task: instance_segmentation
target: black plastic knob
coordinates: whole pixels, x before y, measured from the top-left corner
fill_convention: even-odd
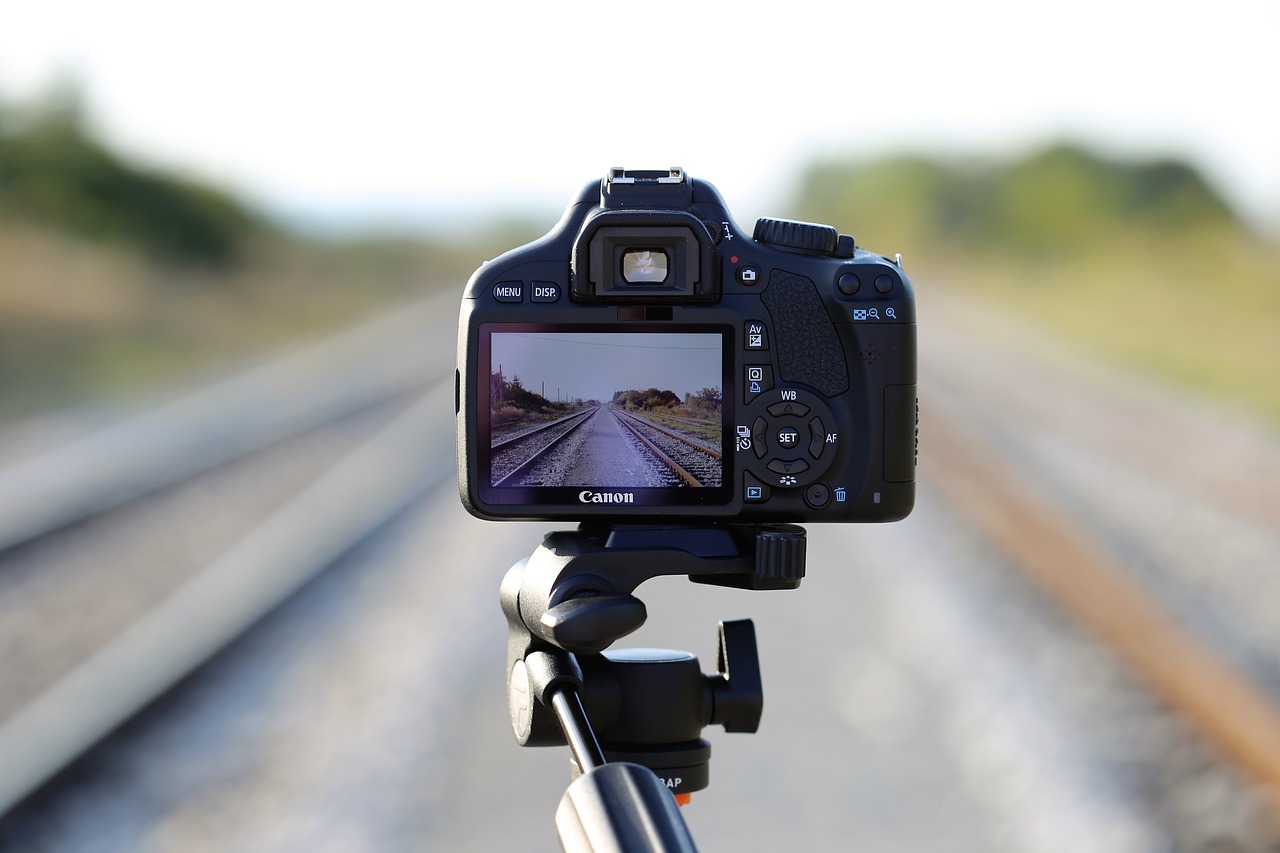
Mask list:
[[[592,595],[569,600],[549,609],[542,615],[539,626],[544,637],[565,650],[578,653],[596,653],[606,648],[616,640],[633,632],[646,622],[647,611],[642,601],[630,595]]]
[[[780,248],[818,254],[832,255],[836,253],[839,242],[839,232],[833,227],[819,224],[777,219],[762,218],[757,221],[754,232],[754,239],[758,242]]]
[[[757,731],[763,711],[763,692],[757,647],[753,623],[750,619],[720,622],[718,676],[707,676],[713,692],[714,706],[711,723],[723,725],[726,731],[753,733]]]
[[[771,583],[799,585],[805,574],[806,538],[802,528],[778,525],[778,527],[759,531],[756,537],[756,577]]]

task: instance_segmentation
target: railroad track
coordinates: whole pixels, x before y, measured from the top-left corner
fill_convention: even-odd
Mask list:
[[[1267,850],[1280,842],[1280,622],[1274,604],[1280,582],[1273,569],[1280,563],[1280,490],[1280,444],[1248,425],[1231,425],[1153,390],[1126,384],[990,320],[968,307],[941,297],[935,307],[947,333],[930,342],[946,357],[922,351],[922,387],[938,388],[925,419],[930,437],[922,442],[922,480],[935,485],[998,553],[1123,660],[1133,674],[1207,743],[1220,760],[1248,778],[1261,808]],[[1073,446],[1077,460],[1046,453],[1050,435]],[[1037,356],[1013,368],[1006,355],[1011,347]],[[1211,465],[1186,449],[1206,444],[1214,448]]]
[[[720,451],[707,446],[687,436],[642,417],[613,409],[614,415],[624,427],[648,448],[677,479],[679,484],[695,488],[718,486],[722,481],[722,456]]]
[[[1002,560],[1025,571],[1057,603],[1090,628],[1182,718],[1265,795],[1275,792],[1280,764],[1276,674],[1280,647],[1269,638],[1267,616],[1277,588],[1268,571],[1250,576],[1224,556],[1226,533],[1206,533],[1203,551],[1163,523],[1144,530],[1136,509],[1132,520],[1120,509],[1089,511],[1091,481],[1113,491],[1128,488],[1117,467],[1168,469],[1174,479],[1191,476],[1151,450],[1156,442],[1135,432],[1135,446],[1102,452],[1124,429],[1108,418],[1108,410],[1046,382],[1032,381],[992,360],[965,377],[956,367],[958,352],[973,360],[963,340],[948,339],[922,351],[922,511],[929,512],[934,488]],[[59,551],[60,530],[77,535],[112,530],[124,517],[137,514],[140,525],[174,527],[143,509],[183,503],[186,484],[227,477],[231,468],[260,469],[267,479],[284,480],[271,466],[276,450],[313,443],[346,448],[317,476],[297,475],[271,509],[246,508],[258,522],[230,535],[199,569],[156,599],[166,610],[149,609],[89,656],[64,669],[61,677],[0,719],[0,812],[306,582],[321,567],[433,484],[452,478],[453,458],[438,449],[451,446],[452,377],[439,386],[420,376],[375,403],[342,408],[347,414],[253,445],[128,498],[96,501],[101,508],[67,514],[44,533],[25,535],[0,555],[0,580],[7,594],[21,586],[22,562],[39,551]],[[1246,491],[1272,476],[1275,450],[1239,452],[1217,443],[1218,462],[1176,496],[1207,494],[1222,513],[1263,524],[1255,546],[1264,565],[1275,544],[1265,531],[1276,509],[1263,492],[1235,510],[1225,488],[1238,479]],[[1178,584],[1194,583],[1162,549],[1170,538],[1191,562],[1217,556],[1212,585],[1181,596]],[[844,558],[869,529],[814,530],[830,563]],[[1094,468],[1070,459],[1048,432],[1069,432],[1067,447],[1093,447],[1101,456]],[[1092,413],[1078,425],[1050,406],[1061,399]],[[772,714],[802,688],[782,687],[771,695]],[[1223,464],[1238,454],[1253,478],[1223,472]],[[820,619],[807,616],[808,643],[823,644]],[[1180,421],[1156,420],[1162,432],[1186,436]],[[790,675],[777,666],[768,671],[770,691]],[[423,355],[424,362],[450,366],[451,352]],[[749,770],[756,743],[735,744]],[[88,723],[81,712],[104,708],[111,713]],[[217,626],[203,627],[212,611],[226,614]],[[232,488],[220,500],[202,504],[205,508],[236,500]],[[1213,531],[1236,531],[1228,522],[1213,518]],[[5,612],[0,594],[0,626],[13,624]],[[467,831],[479,838],[485,831],[474,821]],[[803,762],[802,751],[792,750],[787,762]],[[762,599],[752,609],[774,607],[773,599]],[[803,624],[784,643],[799,642]],[[812,584],[823,582],[815,565]]]
[[[595,414],[599,407],[591,407],[545,424],[503,438],[492,445],[491,470],[495,485],[516,485],[566,438]]]
[[[0,620],[0,814],[230,641],[341,554],[454,470],[450,461],[423,451],[423,440],[449,445],[452,384],[446,347],[431,345],[422,329],[452,314],[453,296],[423,302],[242,376],[221,383],[0,473]]]
[[[606,406],[595,406],[503,439],[493,445],[492,467],[495,485],[552,486],[556,485],[681,486],[696,488],[718,485],[722,480],[721,452],[678,431],[645,418]],[[619,434],[629,437],[626,443],[616,441]]]
[[[1255,779],[1280,817],[1280,698],[1165,612],[1143,586],[1134,582],[1105,544],[1061,515],[1030,480],[1007,467],[992,448],[955,420],[955,413],[943,409],[934,413],[932,451],[939,456],[932,466],[942,489],[983,534],[1051,597],[1113,649],[1154,690],[1228,760]]]

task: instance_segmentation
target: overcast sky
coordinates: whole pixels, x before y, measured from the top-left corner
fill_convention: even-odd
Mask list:
[[[491,361],[493,369],[501,368],[507,379],[518,376],[524,387],[555,401],[578,399],[609,402],[617,391],[650,389],[669,390],[679,397],[722,385],[721,338],[718,334],[553,333],[495,333],[492,337]]]
[[[0,0],[0,96],[28,97],[61,76],[81,80],[93,121],[129,152],[229,184],[275,212],[322,223],[432,219],[465,226],[476,216],[531,211],[550,218],[585,184],[616,164],[638,169],[678,165],[718,186],[740,223],[775,212],[795,174],[814,156],[873,155],[896,152],[1013,154],[1065,136],[1091,142],[1110,154],[1188,156],[1253,219],[1280,220],[1280,126],[1273,91],[1280,77],[1280,4],[1274,0],[1225,0],[1212,4],[1109,2],[1031,3],[1009,0],[780,3],[714,2],[425,3],[377,0],[340,4],[312,0],[186,0]]]

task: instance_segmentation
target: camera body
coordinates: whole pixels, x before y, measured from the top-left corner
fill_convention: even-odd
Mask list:
[[[715,188],[680,171],[614,171],[586,187],[547,236],[483,264],[467,284],[460,311],[456,406],[460,495],[470,513],[485,519],[603,520],[621,522],[877,522],[903,519],[914,505],[917,428],[915,308],[912,288],[899,263],[865,251],[830,226],[761,218],[750,237],[734,223]]]

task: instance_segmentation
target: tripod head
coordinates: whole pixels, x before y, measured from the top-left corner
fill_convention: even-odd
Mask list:
[[[612,643],[641,627],[648,611],[633,592],[645,579],[682,574],[696,582],[761,590],[797,588],[804,576],[805,532],[794,525],[669,526],[584,524],[576,531],[549,533],[532,556],[512,567],[501,584],[501,602],[508,625],[508,709],[517,741],[524,746],[570,745],[576,770],[583,775],[612,761],[642,766],[680,799],[708,785],[710,746],[700,735],[705,726],[717,723],[732,732],[755,732],[762,713],[763,697],[753,624],[748,620],[721,623],[717,675],[703,675],[696,657],[685,652],[651,649],[607,650]],[[560,813],[574,812],[572,833],[582,828],[581,797],[565,796]],[[630,792],[644,776],[628,772],[622,785]],[[607,779],[624,779],[619,771]]]

